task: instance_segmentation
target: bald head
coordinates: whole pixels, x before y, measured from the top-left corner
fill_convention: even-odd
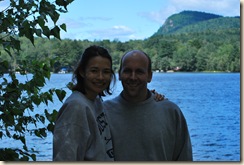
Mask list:
[[[125,60],[129,58],[137,58],[139,60],[146,60],[148,64],[147,67],[148,65],[148,71],[151,72],[151,60],[149,56],[144,52],[139,50],[132,50],[128,52],[123,55],[121,59],[120,67],[119,72],[120,72],[122,67]]]

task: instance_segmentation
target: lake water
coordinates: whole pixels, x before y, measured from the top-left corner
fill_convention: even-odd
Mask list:
[[[170,100],[179,105],[187,121],[193,148],[193,157],[194,161],[240,161],[240,78],[240,73],[154,73],[152,82],[149,85],[149,89],[156,89],[157,92],[165,95]],[[27,145],[34,148],[39,151],[37,158],[38,161],[52,161],[52,135],[50,132],[45,140],[40,138],[27,136]],[[44,89],[45,90],[52,88],[64,88],[67,92],[67,96],[71,93],[65,86],[71,79],[72,74],[52,74],[51,78]],[[56,109],[58,110],[62,104],[55,98],[55,103],[48,106],[39,106],[38,111],[42,111],[46,108],[50,110]],[[121,83],[117,80],[116,87],[112,96],[105,97],[104,100],[112,98],[119,94],[122,89]],[[6,139],[0,140],[0,146],[5,147],[15,147],[19,145],[11,143]]]

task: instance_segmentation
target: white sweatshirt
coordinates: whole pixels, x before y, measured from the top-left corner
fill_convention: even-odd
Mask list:
[[[53,140],[53,161],[80,161],[84,160],[103,161],[113,161],[113,150],[111,137],[108,123],[105,115],[103,109],[102,103],[100,98],[97,98],[94,102],[86,98],[82,93],[75,91],[69,96],[59,111],[57,119],[55,124]]]

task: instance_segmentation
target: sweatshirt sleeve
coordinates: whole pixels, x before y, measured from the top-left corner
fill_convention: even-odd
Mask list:
[[[174,153],[174,158],[172,159],[179,161],[191,161],[193,160],[192,155],[192,147],[190,137],[186,120],[183,114],[180,109],[177,109],[177,113],[176,116],[177,120],[176,135],[176,141]]]
[[[57,119],[54,131],[53,144],[53,160],[56,161],[67,161],[84,160],[87,147],[88,144],[89,146],[90,138],[90,133],[88,128],[88,124],[86,111],[80,104],[74,103],[69,103],[63,105],[60,110],[60,113]]]

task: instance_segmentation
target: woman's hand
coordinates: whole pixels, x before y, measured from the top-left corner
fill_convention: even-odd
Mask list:
[[[154,88],[153,90],[150,91],[154,94],[155,94],[154,100],[155,99],[157,101],[162,101],[168,98],[165,98],[165,96],[156,92]]]

